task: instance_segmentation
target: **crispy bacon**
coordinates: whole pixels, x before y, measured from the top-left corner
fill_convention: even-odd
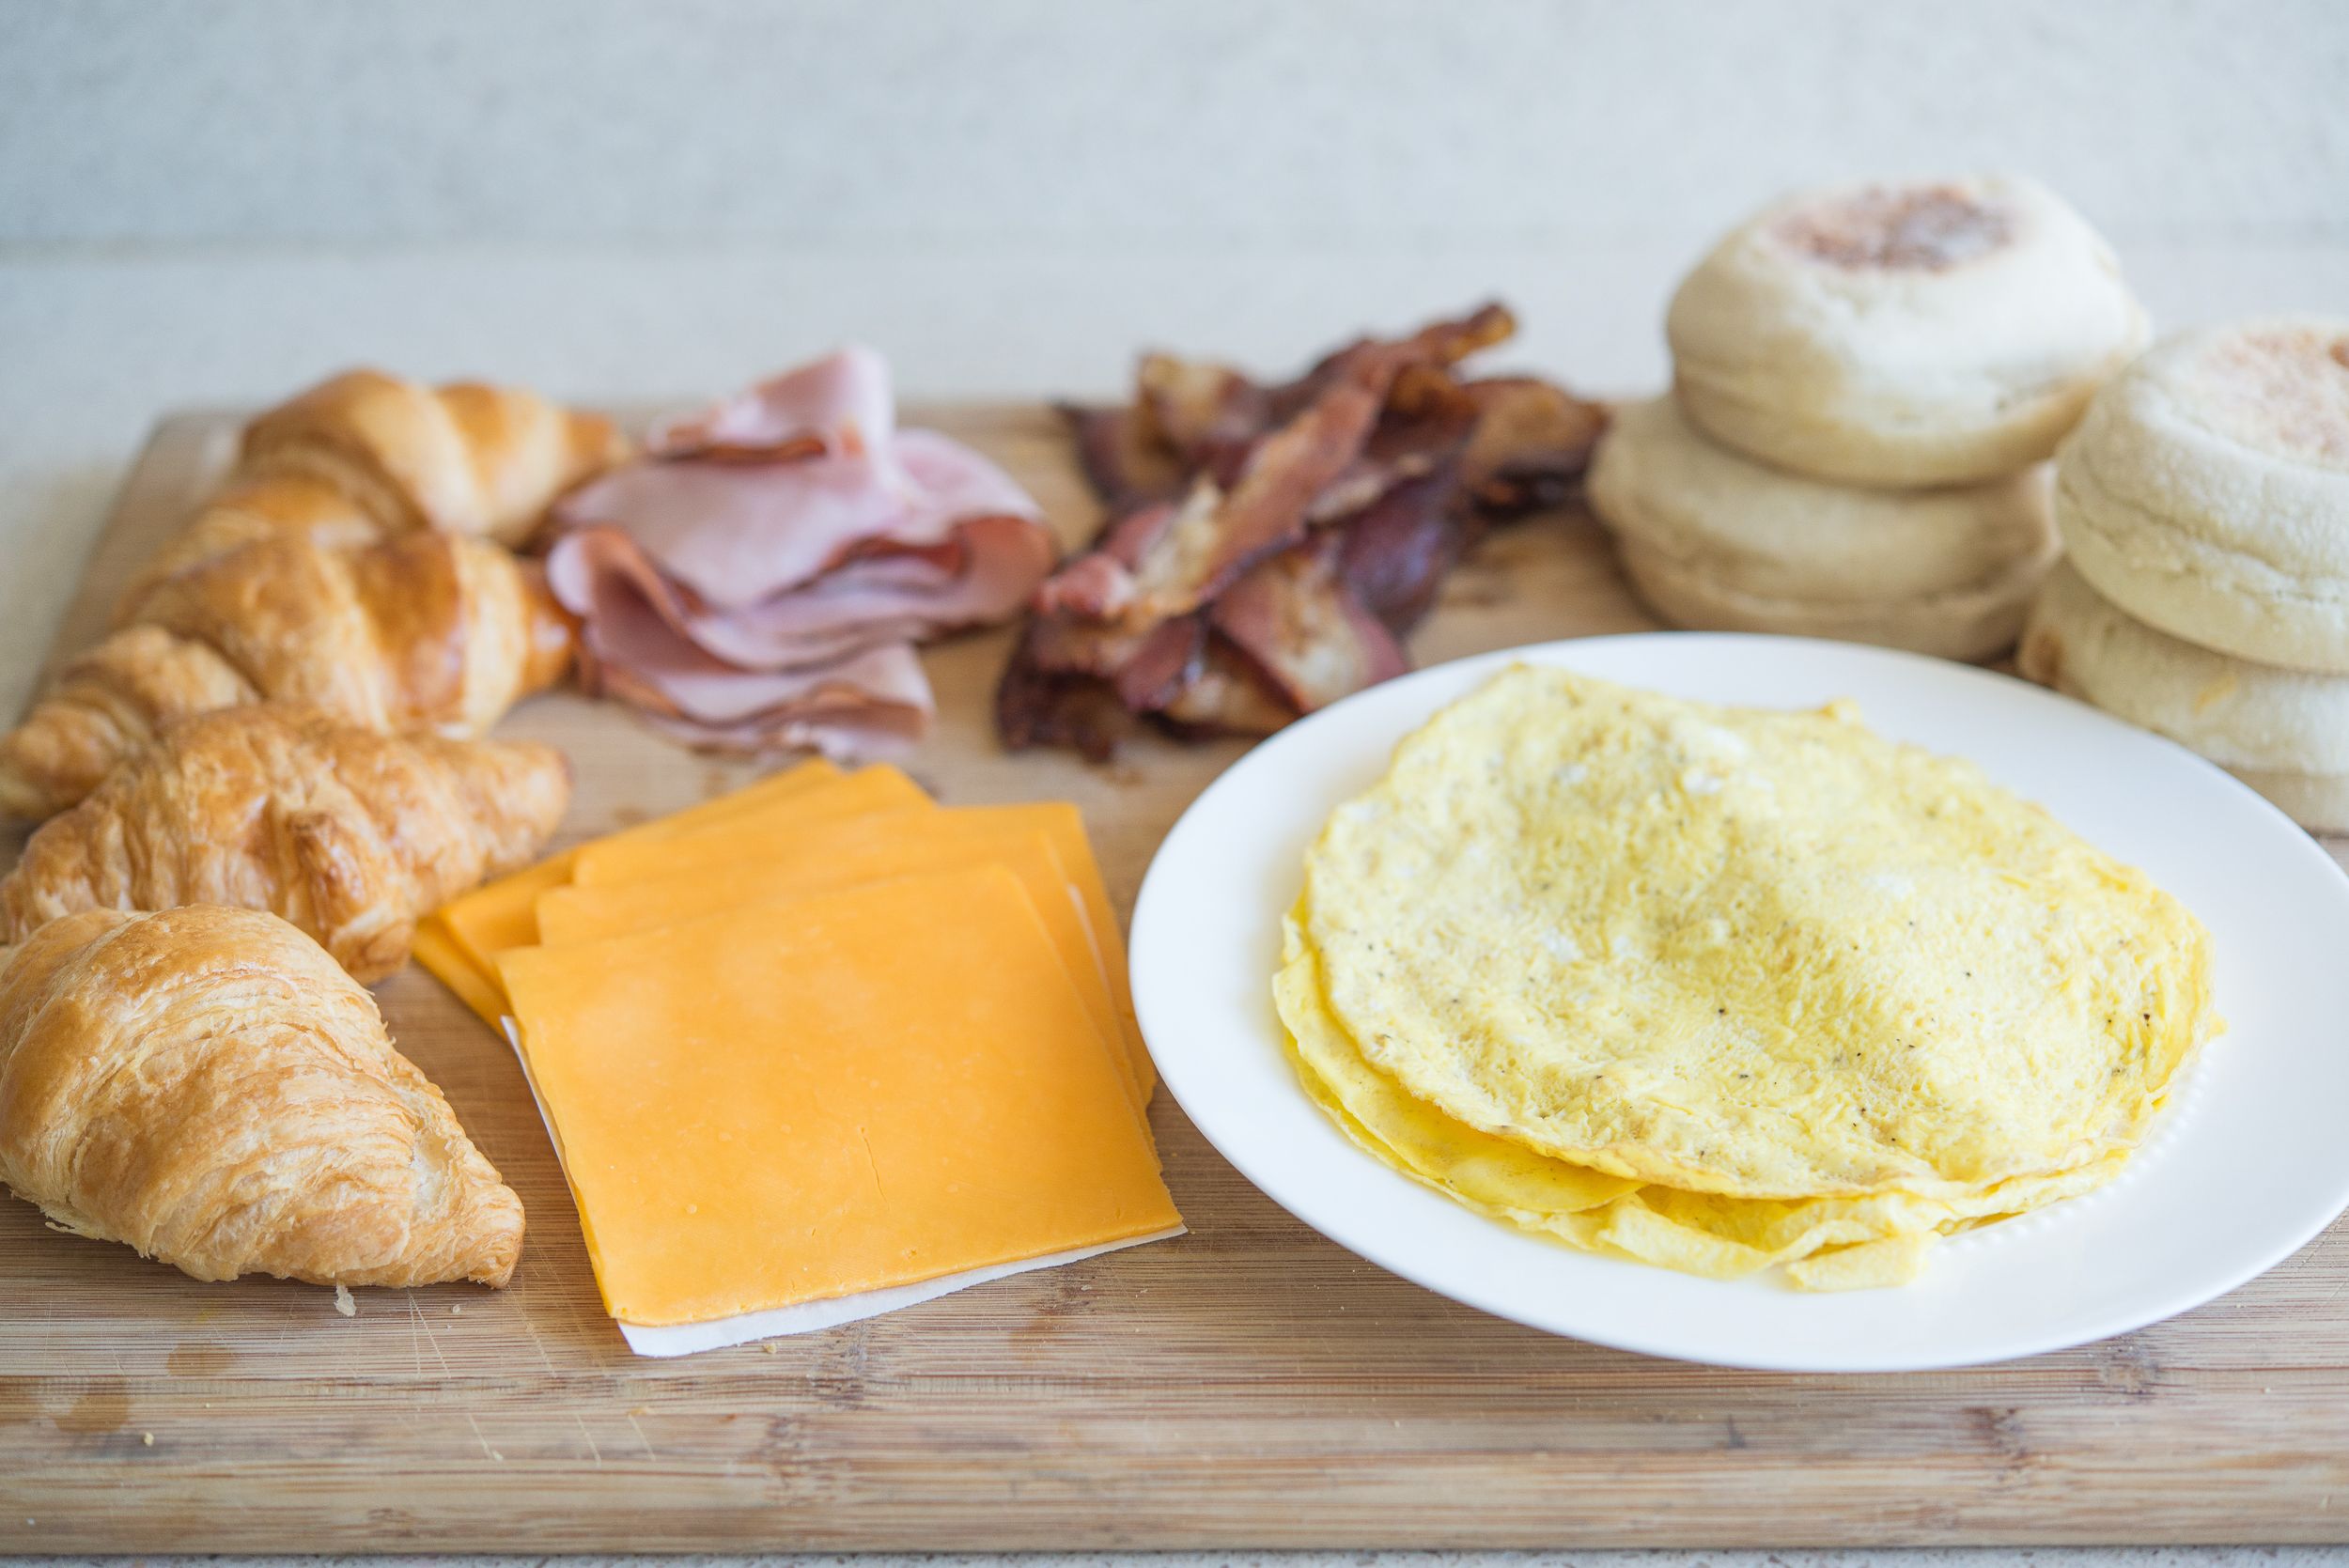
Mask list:
[[[1080,464],[1090,486],[1113,514],[1127,512],[1148,503],[1168,500],[1181,493],[1189,477],[1179,457],[1156,440],[1147,421],[1138,410],[1063,404],[1057,408],[1075,442]]]
[[[1338,532],[1337,573],[1361,605],[1397,637],[1407,634],[1433,606],[1445,578],[1482,530],[1483,524],[1460,501],[1455,473],[1449,469],[1392,488]]]
[[[1244,451],[1264,433],[1271,420],[1267,390],[1231,367],[1159,353],[1144,355],[1137,376],[1137,406],[1157,446],[1174,455],[1189,470],[1213,469],[1222,455]]]
[[[1205,474],[1196,480],[1180,506],[1131,566],[1131,593],[1103,613],[1132,628],[1155,624],[1204,606],[1258,561],[1302,537],[1313,501],[1358,458],[1379,414],[1392,368],[1378,360],[1364,358],[1354,375],[1332,381],[1303,411],[1251,447],[1228,493]],[[1048,582],[1037,602],[1048,607],[1060,598],[1062,573]]]
[[[1142,590],[1135,572],[1169,535],[1187,532],[1195,536],[1211,531],[1223,497],[1212,481],[1197,480],[1180,506],[1169,502],[1151,503],[1110,522],[1093,548],[1044,581],[1035,591],[1032,606],[1042,614],[1069,613],[1091,621],[1123,621]]]
[[[1006,668],[996,693],[996,725],[1006,748],[1016,751],[1038,746],[1073,750],[1094,762],[1107,762],[1135,725],[1135,717],[1120,699],[1112,682],[1099,675],[1053,669],[1030,657],[1030,644],[1048,622],[1038,621],[1033,624]]]
[[[1141,716],[1186,733],[1261,734],[1408,666],[1398,639],[1428,612],[1446,574],[1491,520],[1548,505],[1573,493],[1604,418],[1600,410],[1531,377],[1462,380],[1455,366],[1516,330],[1507,309],[1494,303],[1397,340],[1359,339],[1326,356],[1293,381],[1268,386],[1226,366],[1154,353],[1142,361],[1135,403],[1124,409],[1065,409],[1085,474],[1111,511],[1098,538],[1036,590],[1034,619],[998,689],[998,723],[1008,745],[1068,745],[1094,758],[1108,754]]]
[[[1266,676],[1221,634],[1210,629],[1198,675],[1155,715],[1186,734],[1259,736],[1271,734],[1301,716],[1301,711],[1271,687]]]
[[[1310,711],[1408,670],[1408,660],[1386,627],[1361,604],[1339,574],[1340,536],[1325,533],[1258,565],[1218,599],[1210,613],[1216,629],[1251,660],[1299,712]]]
[[[1491,516],[1511,516],[1561,505],[1577,492],[1607,420],[1603,405],[1576,398],[1552,384],[1527,376],[1470,380],[1463,388],[1478,413],[1462,462],[1463,479],[1477,505]]]
[[[1408,414],[1397,412],[1392,402],[1356,460],[1317,497],[1308,515],[1315,527],[1347,521],[1377,504],[1394,488],[1442,471],[1459,458],[1476,426],[1474,405],[1455,391],[1450,398],[1421,397]]]

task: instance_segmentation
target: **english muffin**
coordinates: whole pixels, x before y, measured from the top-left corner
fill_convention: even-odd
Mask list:
[[[1680,287],[1667,318],[1678,387],[1689,418],[1715,438],[1777,466],[1844,483],[1909,487],[1985,481],[2046,458],[2076,422],[2095,388],[2144,345],[2147,323],[2108,245],[2071,207],[2037,182],[2015,176],[1843,186],[1794,195],[1764,210],[1723,239]]]
[[[2349,673],[2349,320],[2308,318],[2261,320],[2202,329],[2167,339],[2101,392],[2059,458],[2055,517],[2079,572],[2106,597],[2137,618],[2187,641],[2260,662],[2337,674]]]
[[[1621,408],[1598,450],[1588,484],[1589,502],[1617,539],[1626,573],[1641,595],[1662,618],[1682,627],[1778,632],[1876,644],[1957,659],[1988,658],[2014,644],[2033,591],[2057,554],[2043,467],[1970,487],[1896,491],[1842,487],[1781,472],[1706,440],[1669,396]]]
[[[2171,738],[2231,770],[2310,831],[2349,832],[2349,676],[2280,669],[2206,649],[2142,624],[2105,598],[2067,563],[2055,568],[2032,610],[2017,657],[2024,675]]]

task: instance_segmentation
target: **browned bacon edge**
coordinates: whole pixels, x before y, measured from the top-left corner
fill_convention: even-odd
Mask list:
[[[1400,640],[1433,606],[1445,576],[1489,525],[1557,505],[1575,494],[1605,420],[1603,409],[1531,376],[1461,379],[1455,366],[1516,330],[1505,307],[1493,303],[1397,340],[1360,339],[1328,355],[1293,381],[1267,387],[1225,366],[1154,353],[1143,359],[1135,402],[1120,408],[1063,406],[1082,471],[1109,511],[1095,542],[1037,590],[1033,619],[998,687],[998,724],[1007,746],[1060,745],[1103,760],[1143,717],[1182,734],[1260,734],[1408,667]]]

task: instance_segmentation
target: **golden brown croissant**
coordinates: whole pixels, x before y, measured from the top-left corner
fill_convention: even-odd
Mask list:
[[[17,729],[0,736],[0,815],[45,817],[80,800],[119,762],[173,719],[262,700],[311,702],[354,722],[391,733],[481,734],[519,698],[553,682],[569,660],[572,627],[536,572],[492,543],[420,532],[354,550],[327,548],[293,535],[261,541],[152,583],[127,607],[133,624],[71,662]]]
[[[50,924],[0,962],[0,1179],[65,1231],[126,1243],[202,1281],[264,1273],[323,1284],[407,1286],[463,1279],[503,1287],[519,1258],[525,1224],[521,1202],[471,1143],[440,1092],[394,1048],[371,998],[305,936],[270,913],[200,906],[150,914],[91,909]]]
[[[257,418],[244,432],[239,461],[220,493],[154,558],[132,585],[126,605],[157,580],[258,540],[290,534],[326,544],[353,545],[410,531],[430,530],[519,543],[558,494],[624,455],[625,443],[609,421],[559,407],[526,390],[461,382],[434,389],[369,369],[334,377]]]
[[[415,920],[482,879],[533,860],[560,821],[569,796],[568,766],[547,745],[389,737],[354,726],[311,706],[259,703],[179,721],[116,770],[81,804],[51,819],[29,838],[18,867],[0,882],[0,937],[19,941],[48,922],[86,908],[158,909],[199,903],[273,910],[317,939],[356,979],[372,983],[405,963]]]

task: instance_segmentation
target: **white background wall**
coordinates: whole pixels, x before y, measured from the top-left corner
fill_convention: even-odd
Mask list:
[[[2297,305],[2349,312],[2349,0],[783,0],[0,1],[0,706],[15,701],[120,465],[156,412],[174,404],[267,401],[338,365],[366,359],[418,375],[487,373],[585,396],[672,396],[713,390],[851,335],[886,349],[913,394],[1082,392],[1113,386],[1143,341],[1284,364],[1365,324],[1402,325],[1498,292],[1527,319],[1517,356],[1586,388],[1631,391],[1661,380],[1660,311],[1678,272],[1715,232],[1779,189],[1848,175],[2009,166],[2038,172],[2102,225],[2164,323]]]

